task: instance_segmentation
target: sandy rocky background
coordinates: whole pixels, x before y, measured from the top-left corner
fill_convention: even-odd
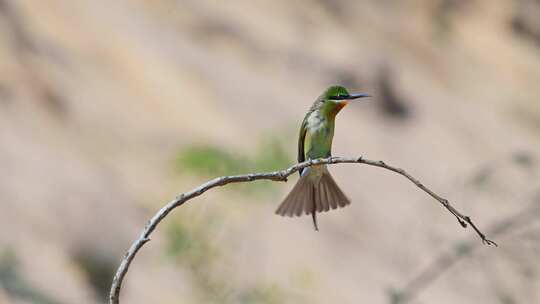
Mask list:
[[[111,277],[122,255],[148,219],[165,202],[221,172],[241,173],[262,168],[247,160],[271,158],[263,169],[281,169],[295,160],[297,128],[307,108],[325,86],[336,83],[375,95],[372,102],[348,106],[339,116],[333,155],[348,156],[362,155],[403,167],[469,214],[501,244],[498,249],[482,247],[471,230],[462,229],[446,211],[404,179],[381,169],[348,165],[331,167],[335,177],[353,201],[352,207],[319,216],[320,232],[315,234],[309,217],[293,220],[272,215],[274,210],[296,179],[277,185],[267,183],[218,189],[175,211],[157,230],[152,241],[139,253],[124,284],[122,303],[405,303],[409,299],[403,294],[419,292],[411,303],[539,303],[540,222],[530,204],[538,203],[538,153],[540,149],[540,2],[531,0],[305,1],[68,1],[0,1],[0,303],[105,303]],[[513,215],[524,210],[526,217],[512,220]],[[219,159],[227,159],[230,168],[224,168]],[[426,269],[431,272],[411,284]],[[456,261],[447,271],[446,263]]]

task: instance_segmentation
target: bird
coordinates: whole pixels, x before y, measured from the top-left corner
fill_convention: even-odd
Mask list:
[[[298,163],[311,159],[326,158],[331,156],[332,144],[335,126],[335,117],[351,101],[372,96],[364,93],[350,94],[344,86],[335,85],[327,88],[315,101],[303,119],[300,129],[298,141]],[[318,231],[316,213],[324,212],[349,205],[350,201],[332,177],[326,165],[316,165],[299,170],[300,177],[296,184],[277,209],[275,213],[279,215],[292,217],[311,214],[315,230]]]

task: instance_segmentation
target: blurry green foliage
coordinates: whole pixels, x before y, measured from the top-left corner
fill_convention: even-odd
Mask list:
[[[193,281],[200,292],[200,300],[204,303],[266,303],[270,304],[283,302],[285,296],[278,286],[272,285],[256,284],[250,288],[234,287],[234,274],[223,270],[222,266],[216,271],[220,263],[225,263],[220,248],[212,237],[218,229],[215,224],[220,222],[216,215],[211,215],[199,220],[184,216],[180,216],[168,226],[166,247],[168,256],[176,260],[190,271]],[[176,168],[179,173],[201,176],[208,178],[227,175],[274,171],[284,169],[293,163],[288,156],[279,139],[275,137],[271,137],[260,142],[257,146],[253,155],[241,152],[232,152],[225,147],[210,145],[196,145],[185,148],[178,153],[176,160]],[[274,189],[270,183],[259,182],[253,183],[236,185],[228,188],[240,190],[244,193],[266,193],[270,189]]]
[[[284,295],[281,289],[276,285],[272,285],[266,286],[262,285],[254,287],[245,290],[240,294],[237,302],[244,304],[273,304],[282,303],[284,299]]]
[[[181,264],[187,267],[191,274],[193,281],[200,292],[201,301],[212,303],[226,303],[227,296],[230,292],[226,286],[226,280],[227,276],[215,276],[212,268],[220,254],[218,248],[213,246],[209,236],[214,235],[210,226],[194,221],[189,221],[185,217],[179,221],[176,221],[169,226],[167,230],[167,253]]]
[[[200,145],[188,147],[180,151],[176,159],[176,165],[177,171],[183,174],[192,174],[210,178],[227,175],[254,173],[280,170],[289,166],[293,163],[288,156],[280,141],[276,138],[270,138],[259,143],[255,155],[247,155],[239,152],[235,153],[229,151],[225,148],[209,145]],[[229,188],[242,190],[245,193],[268,193],[268,190],[272,191],[273,187],[272,183],[262,181],[257,183],[238,185],[234,185]]]
[[[292,164],[292,163],[279,140],[275,138],[261,142],[258,146],[256,155],[251,157],[240,152],[234,153],[229,151],[225,148],[209,145],[199,145],[186,148],[179,152],[177,159],[177,167],[180,172],[185,172],[207,176],[216,176],[247,173],[280,170]]]
[[[476,188],[480,188],[485,190],[488,189],[488,185],[490,184],[491,180],[493,177],[495,168],[490,166],[486,166],[481,168],[475,172],[471,178],[466,183]]]
[[[473,249],[473,245],[467,242],[460,242],[455,244],[454,248],[456,256],[459,256],[466,255],[470,254]]]
[[[110,286],[114,274],[116,269],[116,264],[114,259],[89,248],[81,248],[74,254],[73,258],[84,273],[88,282],[93,289],[98,299],[106,299],[108,295]]]
[[[180,152],[177,159],[178,168],[180,172],[184,171],[188,171],[191,173],[208,176],[217,176],[233,174],[238,174],[246,169],[246,161],[239,156],[228,152],[221,148],[214,146],[192,146]]]
[[[54,304],[61,303],[41,292],[32,286],[22,277],[20,275],[18,269],[18,263],[16,255],[14,251],[8,249],[0,252],[0,285],[6,292],[9,296],[26,301],[30,303],[43,304]]]
[[[497,299],[499,304],[514,304],[518,302],[513,298],[511,294],[510,295],[507,291],[501,290],[497,290],[496,293]]]
[[[536,164],[536,160],[533,154],[526,151],[517,151],[513,153],[512,158],[513,162],[517,165],[525,169],[532,171],[534,171]]]
[[[219,250],[211,245],[208,235],[212,235],[212,234],[207,227],[191,221],[187,225],[187,221],[176,221],[167,228],[167,253],[172,257],[178,258],[182,263],[187,264],[192,272],[197,272],[204,271],[205,267],[213,262],[215,258],[219,256]]]
[[[199,221],[182,217],[170,224],[167,229],[167,254],[181,265],[187,268],[198,291],[201,303],[254,304],[267,304],[282,303],[286,294],[275,284],[265,284],[257,283],[249,288],[234,286],[234,274],[222,266],[224,262],[220,249],[212,237],[217,229],[209,223],[214,223],[218,220],[206,218]]]
[[[397,289],[391,288],[387,290],[387,295],[390,304],[400,304],[406,302],[407,299],[406,294],[405,294]]]
[[[290,285],[294,286],[295,288],[304,289],[316,288],[318,283],[318,279],[319,275],[313,268],[301,266],[290,273]]]
[[[280,170],[284,169],[289,166],[293,163],[287,154],[282,144],[279,140],[275,138],[271,138],[270,140],[264,141],[259,145],[257,154],[248,170],[252,170],[254,172],[260,172]]]

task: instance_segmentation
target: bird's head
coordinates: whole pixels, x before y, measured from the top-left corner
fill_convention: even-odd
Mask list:
[[[366,97],[370,97],[370,95],[362,93],[354,94],[350,94],[347,89],[342,86],[331,86],[324,91],[322,95],[318,98],[318,102],[320,109],[323,113],[331,116],[335,116],[341,109],[351,101],[357,99]]]

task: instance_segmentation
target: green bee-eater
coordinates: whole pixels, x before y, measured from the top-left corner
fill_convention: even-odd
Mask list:
[[[351,100],[370,96],[366,94],[350,94],[343,86],[332,86],[325,90],[316,100],[305,116],[301,125],[298,143],[298,163],[310,159],[325,158],[331,156],[331,150],[335,124],[335,118],[339,111]],[[316,218],[316,213],[345,206],[350,204],[349,200],[338,186],[330,174],[325,164],[306,168],[300,171],[300,179],[276,211],[277,214],[284,216],[300,216],[304,214],[312,214],[315,230],[318,230]]]

